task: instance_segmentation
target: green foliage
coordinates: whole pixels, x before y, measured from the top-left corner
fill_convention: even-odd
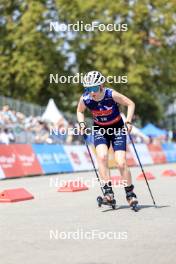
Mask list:
[[[61,20],[67,23],[76,23],[77,20],[87,23],[97,20],[101,23],[116,23],[117,19],[122,23],[128,23],[128,32],[110,32],[106,31],[102,32],[98,31],[90,32],[83,31],[76,34],[74,39],[69,42],[71,50],[76,53],[77,63],[79,71],[83,72],[94,69],[100,70],[105,75],[128,75],[128,85],[124,84],[114,84],[113,87],[119,91],[130,97],[135,101],[137,106],[136,110],[137,114],[141,117],[143,122],[150,121],[158,121],[162,118],[163,110],[159,101],[158,94],[173,93],[175,88],[176,83],[174,71],[176,62],[175,49],[175,42],[169,44],[168,39],[174,35],[173,27],[175,20],[174,14],[176,10],[175,1],[166,1],[162,0],[152,1],[144,0],[146,1],[87,1],[75,0],[71,1],[57,0],[58,7]]]
[[[127,0],[111,1],[103,0],[99,1],[89,0],[37,0],[0,0],[0,92],[5,95],[41,104],[45,104],[50,97],[54,98],[62,110],[75,111],[75,103],[79,97],[82,90],[81,85],[67,84],[49,84],[49,74],[72,75],[77,72],[84,72],[95,69],[101,71],[105,76],[112,75],[117,76],[128,75],[128,84],[117,84],[109,85],[136,101],[136,114],[142,118],[142,122],[151,121],[159,121],[163,115],[163,111],[158,94],[173,94],[175,90],[176,78],[174,71],[176,67],[176,48],[174,36],[175,15],[176,9],[175,0],[155,0],[151,1]],[[82,21],[86,24],[95,21],[106,24],[110,23],[115,24],[120,23],[128,24],[128,32],[103,31],[61,33],[49,31],[49,24],[51,20],[68,24]],[[75,59],[69,60],[74,53]]]
[[[59,92],[57,86],[49,85],[49,73],[59,73],[64,75],[69,73],[65,71],[66,57],[58,49],[63,43],[61,39],[57,39],[56,41],[49,37],[49,31],[45,29],[46,12],[49,11],[49,6],[46,5],[45,1],[34,1],[30,0],[26,1],[14,0],[16,1],[5,1],[1,3],[1,21],[0,50],[0,90],[3,95],[9,96],[20,99],[36,102],[40,104],[44,104],[48,101],[49,97],[53,97],[62,102],[65,87],[60,86]]]

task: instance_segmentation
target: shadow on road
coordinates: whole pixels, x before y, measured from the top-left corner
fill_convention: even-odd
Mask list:
[[[138,211],[142,210],[143,209],[151,208],[160,209],[168,207],[170,207],[170,205],[157,205],[157,207],[156,207],[153,205],[138,205]],[[102,210],[102,212],[115,211],[115,210],[128,209],[129,211],[130,207],[127,205],[120,205],[122,206],[117,206],[117,208],[115,209],[113,209],[109,207],[108,209]]]

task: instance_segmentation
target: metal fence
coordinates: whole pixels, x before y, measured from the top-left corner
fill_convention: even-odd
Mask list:
[[[21,112],[22,113],[26,116],[41,116],[44,112],[46,108],[46,106],[40,106],[35,104],[29,103],[8,97],[2,96],[0,96],[0,108],[1,108],[5,105],[9,105],[10,107],[11,108],[17,112]],[[65,112],[60,111],[67,120],[72,122],[75,123],[77,122],[76,115],[76,111],[75,113],[71,113]],[[87,122],[90,126],[91,122],[91,118],[87,118]]]
[[[21,112],[26,116],[41,116],[44,111],[46,107],[40,106],[35,104],[29,103],[22,101],[10,98],[11,97],[0,96],[0,108],[5,105],[9,105],[10,107],[11,108],[17,112]]]

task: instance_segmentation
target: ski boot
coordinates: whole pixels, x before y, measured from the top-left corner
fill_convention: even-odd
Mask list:
[[[126,198],[128,202],[130,207],[131,207],[131,209],[137,212],[138,210],[138,202],[136,194],[133,192],[134,186],[133,185],[125,187],[126,194]]]
[[[104,188],[104,197],[102,198],[101,196],[97,197],[98,206],[101,207],[102,204],[105,205],[111,206],[113,210],[114,209],[116,208],[116,200],[114,198],[114,193],[111,186],[111,182],[108,182],[110,183],[104,185],[103,190]]]

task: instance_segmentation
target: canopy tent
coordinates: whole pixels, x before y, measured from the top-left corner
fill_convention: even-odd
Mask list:
[[[167,135],[167,131],[165,130],[163,130],[157,127],[151,123],[148,124],[144,127],[141,129],[141,132],[146,135],[152,137],[156,137],[165,136]]]
[[[59,110],[56,105],[53,99],[51,98],[48,103],[46,108],[45,111],[42,116],[42,120],[54,123],[60,122],[58,121],[62,120],[64,121],[64,123],[68,123],[67,122],[63,115]]]

